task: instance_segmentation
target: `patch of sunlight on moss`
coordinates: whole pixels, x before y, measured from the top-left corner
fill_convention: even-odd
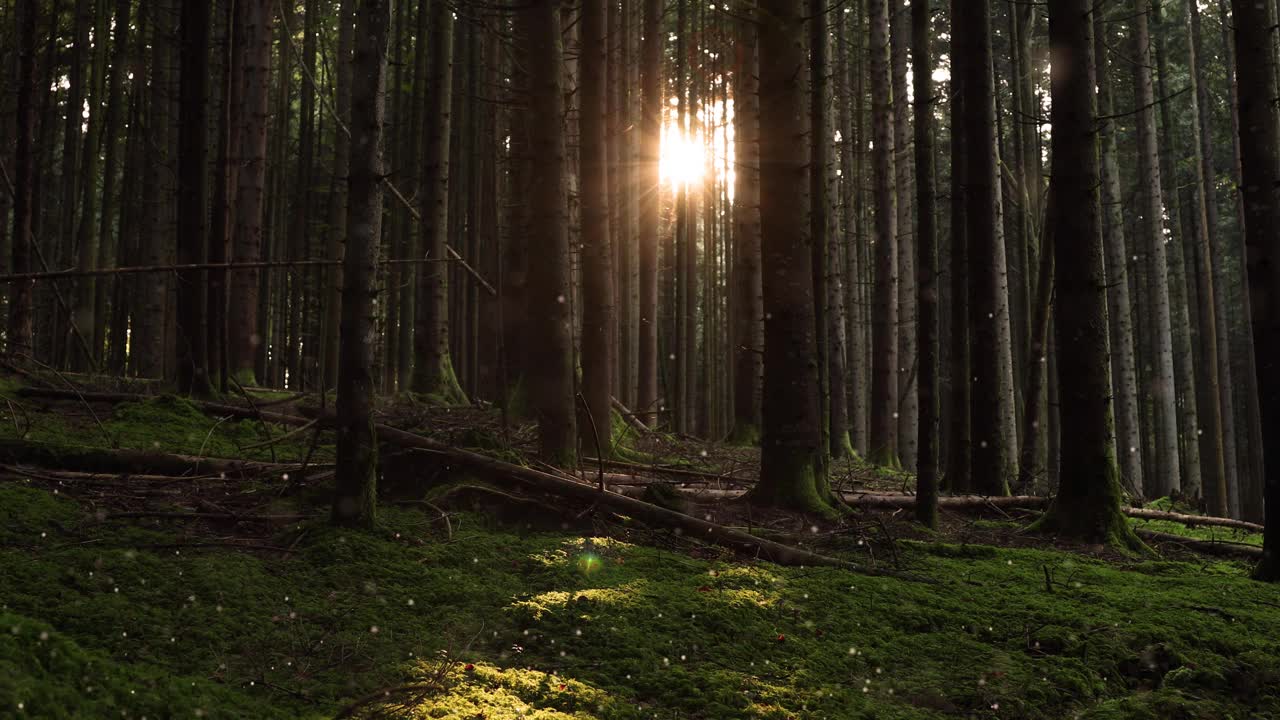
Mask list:
[[[451,684],[444,693],[428,696],[411,709],[411,718],[450,720],[516,720],[579,720],[631,716],[628,708],[604,690],[570,677],[523,667],[502,668],[488,663],[477,663],[450,678]],[[433,668],[426,666],[421,670],[428,675]]]
[[[567,607],[572,604],[582,608],[609,605],[623,607],[634,606],[644,584],[637,581],[615,588],[596,588],[571,591],[551,591],[540,593],[529,598],[515,601],[508,608],[521,616],[534,620],[541,620],[544,615]]]

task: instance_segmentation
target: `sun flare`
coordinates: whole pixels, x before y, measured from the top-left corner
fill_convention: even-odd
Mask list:
[[[706,149],[702,136],[682,131],[675,122],[664,124],[662,135],[660,161],[660,174],[662,182],[673,187],[698,185],[702,182],[707,163]]]

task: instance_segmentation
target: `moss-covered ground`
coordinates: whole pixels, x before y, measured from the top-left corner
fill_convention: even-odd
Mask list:
[[[196,487],[93,486],[91,491],[8,470],[0,473],[0,718],[330,718],[363,698],[361,710],[398,718],[507,719],[1076,718],[1087,720],[1280,720],[1280,589],[1250,581],[1244,565],[1183,554],[1177,560],[1080,554],[1023,533],[1026,517],[950,520],[937,535],[892,524],[897,562],[925,583],[827,569],[785,568],[723,555],[685,539],[608,522],[589,532],[549,522],[550,532],[499,524],[488,514],[383,504],[376,532],[330,529],[323,483],[286,492],[265,479],[231,487],[212,482]],[[94,407],[98,422],[76,401],[48,407],[1,389],[0,438],[38,439],[51,444],[130,447],[186,454],[271,459],[260,422],[218,419],[172,397]],[[240,512],[302,514],[311,519],[235,522],[111,515],[117,510],[187,511],[196,496]],[[476,416],[457,411],[457,427],[433,418],[437,436],[494,454],[505,452],[500,431],[475,427]],[[1146,520],[1132,522],[1151,529],[1251,543],[1255,536]],[[724,471],[739,460],[714,446],[703,452],[681,447],[693,464]],[[832,533],[822,551],[868,560],[861,538]],[[310,431],[275,445],[280,462],[301,460],[311,448]],[[331,438],[319,436],[312,462],[331,460]],[[674,445],[649,441],[639,446],[670,459]]]
[[[901,542],[904,563],[931,583],[862,576],[843,571],[739,563],[569,532],[519,533],[488,524],[482,516],[456,516],[446,530],[434,512],[386,508],[378,533],[331,530],[320,519],[286,525],[262,545],[291,551],[182,547],[181,529],[155,521],[101,521],[74,499],[15,479],[0,484],[0,703],[3,717],[329,717],[356,698],[429,678],[424,689],[387,698],[407,706],[393,717],[483,718],[1271,718],[1280,717],[1280,591],[1251,581],[1237,564],[1145,561],[1123,567],[1058,551]]]

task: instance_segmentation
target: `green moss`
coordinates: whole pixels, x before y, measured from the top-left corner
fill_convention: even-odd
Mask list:
[[[759,425],[748,423],[736,423],[726,442],[734,445],[751,447],[760,445],[761,431]]]
[[[173,453],[219,457],[240,457],[257,460],[272,460],[272,447],[245,448],[263,443],[268,439],[262,423],[251,419],[223,419],[210,416],[189,401],[173,396],[158,396],[144,401],[119,404],[104,425],[110,434],[124,447]],[[310,434],[304,433],[274,444],[274,457],[281,461],[298,461],[306,456],[311,440]],[[331,437],[327,432],[322,444],[313,455],[313,461],[326,461],[332,458]],[[279,438],[291,429],[270,425],[271,438]]]
[[[833,458],[846,458],[857,459],[858,455],[856,451],[853,447],[849,433],[846,431],[840,435],[831,439],[831,453]]]
[[[803,449],[777,448],[766,451],[760,482],[745,495],[748,501],[757,505],[831,517],[835,517],[837,512],[832,502],[832,494],[826,477],[821,470],[813,453]]]
[[[458,380],[452,365],[450,355],[446,353],[442,355],[440,366],[435,372],[429,372],[426,368],[422,369],[423,380],[421,386],[416,378],[414,392],[429,404],[448,407],[469,405],[470,403]],[[415,379],[419,369],[415,367]]]
[[[1032,719],[1053,718],[1266,718],[1280,714],[1280,638],[1264,629],[1280,625],[1272,587],[1248,580],[1244,568],[1230,563],[1137,562],[1122,567],[1055,551],[901,542],[901,561],[914,573],[937,580],[931,585],[822,569],[715,561],[572,532],[528,533],[502,529],[471,515],[454,516],[449,534],[435,512],[384,507],[378,532],[333,529],[320,521],[291,526],[261,543],[294,549],[290,554],[166,548],[186,539],[162,524],[99,523],[72,501],[18,483],[0,489],[0,689],[0,715],[55,717],[193,717],[197,707],[213,718],[330,718],[347,703],[380,688],[431,681],[407,710],[387,706],[391,718],[627,720],[690,718],[713,720],[808,718],[931,720],[949,717]]]

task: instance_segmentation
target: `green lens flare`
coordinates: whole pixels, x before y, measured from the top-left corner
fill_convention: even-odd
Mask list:
[[[579,556],[576,563],[579,571],[586,575],[591,575],[600,570],[603,566],[601,558],[597,555],[593,553],[586,553]]]

